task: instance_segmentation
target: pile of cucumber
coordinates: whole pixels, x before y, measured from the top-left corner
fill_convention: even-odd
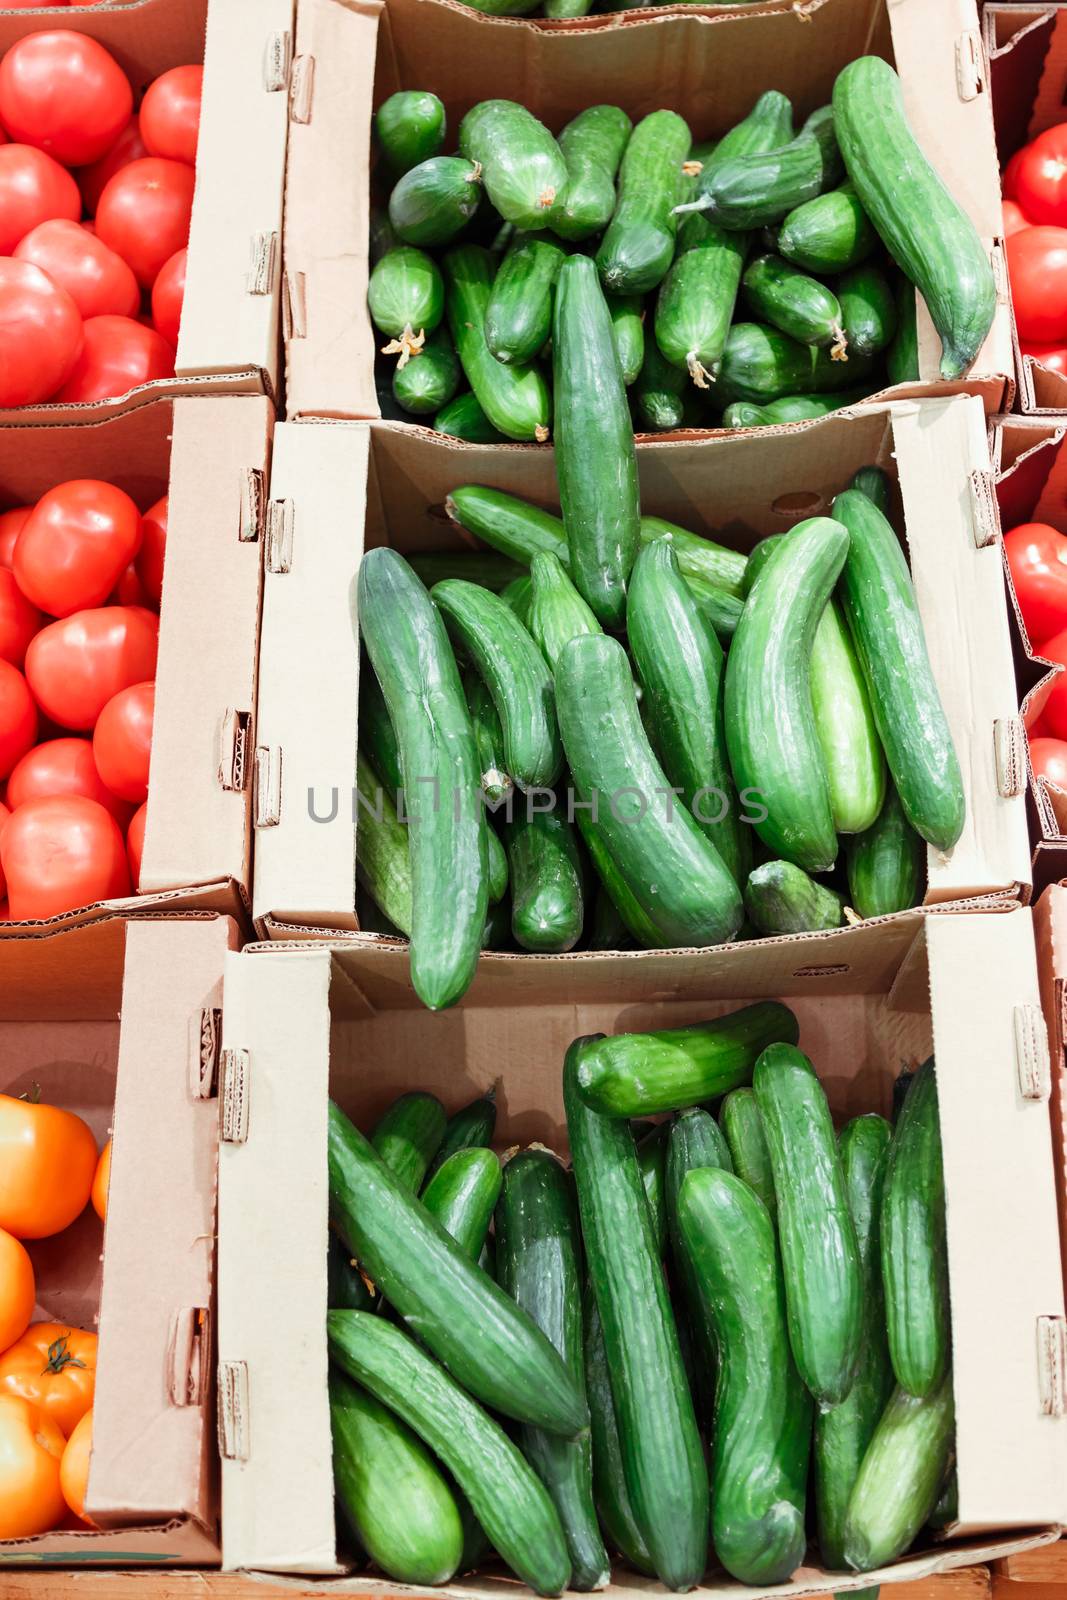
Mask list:
[[[992,267],[974,227],[923,156],[906,121],[898,77],[885,60],[866,55],[839,73],[831,101],[795,129],[792,104],[776,90],[761,95],[746,118],[717,141],[695,143],[682,116],[658,109],[634,125],[620,107],[596,104],[577,115],[556,137],[525,107],[505,99],[478,103],[460,121],[457,154],[445,155],[445,107],[427,91],[399,91],[381,105],[375,120],[389,203],[372,221],[369,313],[387,342],[378,378],[383,415],[432,417],[434,428],[471,442],[542,441],[559,430],[562,411],[595,403],[597,374],[618,370],[636,431],[755,426],[816,417],[891,384],[918,379],[914,290],[921,292],[942,341],[941,377],[957,379],[972,365],[990,328],[997,298]],[[576,260],[594,268],[606,295],[606,315],[584,328],[585,360],[579,364],[558,343]]]
[[[826,1571],[874,1571],[955,1518],[954,1422],[943,1177],[934,1061],[912,1074],[894,1128],[880,1115],[855,1116],[836,1136],[824,1090],[798,1043],[797,1019],[784,1004],[764,1000],[713,1021],[656,1033],[577,1038],[565,1055],[563,1090],[571,1168],[542,1145],[493,1154],[495,1104],[491,1093],[448,1118],[432,1094],[409,1093],[391,1105],[368,1141],[334,1103],[329,1114],[330,1217],[328,1338],[336,1500],[348,1542],[395,1581],[424,1587],[498,1559],[541,1596],[605,1588],[614,1558],[680,1592],[696,1586],[711,1563],[746,1585],[784,1583],[805,1560],[810,1538]]]

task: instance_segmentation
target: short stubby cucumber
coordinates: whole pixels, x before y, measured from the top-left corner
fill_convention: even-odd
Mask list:
[[[952,1375],[949,1370],[933,1393],[923,1400],[897,1388],[884,1410],[869,1445],[848,1508],[843,1537],[844,1555],[849,1568],[867,1572],[889,1563],[909,1547],[933,1511],[956,1437]]]
[[[429,246],[446,243],[462,229],[474,214],[481,198],[481,174],[477,164],[459,157],[434,156],[409,170],[394,187],[389,202],[389,221],[397,237],[408,245]]]
[[[746,298],[756,316],[805,344],[830,348],[832,358],[846,359],[846,344],[841,303],[832,290],[779,256],[764,254],[755,258],[746,268],[743,281]]]
[[[444,1138],[447,1120],[443,1105],[434,1095],[420,1091],[413,1091],[398,1097],[386,1110],[375,1126],[370,1142],[376,1153],[402,1185],[413,1194],[419,1191],[429,1165]]]
[[[846,183],[796,207],[782,221],[777,238],[777,248],[782,256],[808,271],[824,274],[842,272],[856,266],[874,252],[879,240],[852,185]]]
[[[616,205],[615,178],[632,130],[630,118],[616,105],[596,105],[585,109],[563,128],[557,139],[566,164],[567,180],[562,195],[558,198],[551,217],[551,226],[560,237],[569,240],[582,240],[602,231],[610,221]]]
[[[841,927],[844,923],[843,898],[838,892],[819,883],[792,862],[774,860],[760,863],[748,876],[744,889],[745,908],[754,927],[763,934],[774,935],[808,932]]]
[[[892,502],[892,487],[888,475],[882,468],[873,465],[857,469],[848,487],[864,492],[875,504],[885,517],[889,518]]]
[[[535,365],[498,363],[486,343],[485,324],[493,278],[493,261],[488,251],[476,245],[463,245],[448,252],[442,261],[447,291],[446,305],[450,328],[462,368],[489,422],[509,439],[527,441],[547,439],[550,414],[550,399],[544,376]]]
[[[484,1094],[460,1109],[449,1118],[443,1139],[427,1175],[427,1182],[450,1156],[462,1149],[491,1146],[496,1123],[496,1090],[494,1086]]]
[[[503,99],[481,101],[466,114],[459,127],[458,140],[461,153],[481,165],[482,177],[489,199],[503,218],[521,229],[534,229],[546,225],[555,202],[567,183],[567,168],[561,151],[552,134],[523,105]]]
[[[907,1393],[926,1398],[935,1392],[949,1364],[951,1339],[944,1180],[935,1064],[931,1057],[912,1078],[896,1125],[887,1160],[882,1211],[881,1250],[890,1356],[897,1381]]]
[[[500,1161],[492,1151],[484,1147],[467,1147],[456,1150],[439,1166],[422,1191],[421,1201],[428,1211],[455,1240],[472,1260],[477,1260],[485,1243],[501,1187],[502,1178]]]
[[[565,256],[563,248],[547,234],[518,234],[504,257],[492,285],[485,321],[486,342],[495,358],[504,363],[521,363],[534,360],[551,334],[553,294],[556,281]]]
[[[773,1220],[776,1216],[777,1205],[768,1149],[754,1093],[749,1086],[731,1091],[724,1099],[719,1113],[720,1123],[731,1154],[732,1168],[762,1200]]]
[[[644,357],[645,342],[643,301],[640,296],[607,295],[607,304],[611,318],[616,350],[624,383],[628,386],[634,382],[641,370]]]
[[[790,394],[833,392],[859,383],[872,368],[872,359],[856,355],[846,361],[835,361],[827,349],[806,345],[774,328],[758,323],[735,322],[728,336],[716,388],[717,399],[725,406],[737,399],[765,405]]]
[[[846,840],[846,860],[851,908],[859,917],[867,918],[892,914],[918,905],[922,899],[926,846],[905,817],[895,788],[889,784],[881,811],[868,829]]]
[[[684,395],[690,383],[688,371],[673,366],[664,358],[654,337],[645,337],[642,367],[632,387],[632,400],[635,427],[640,431],[665,432],[681,428],[685,419]]]
[[[582,874],[577,838],[564,813],[528,809],[520,803],[513,807],[514,814],[506,829],[512,908],[512,934],[521,948],[535,952],[562,953],[572,949],[581,936],[584,912]]]
[[[565,530],[559,517],[503,491],[478,485],[463,485],[452,490],[445,502],[445,510],[453,521],[499,551],[528,566],[534,553],[542,549],[555,555],[566,565],[569,560]]]
[[[409,90],[396,92],[382,103],[375,115],[375,130],[388,168],[394,176],[399,177],[416,165],[438,154],[444,142],[446,131],[446,113],[441,100],[435,95],[426,91]]]
[[[453,397],[460,383],[460,367],[453,344],[445,329],[439,327],[414,354],[412,358],[402,364],[398,362],[393,374],[392,387],[394,400],[406,412],[419,416],[434,414]]]
[[[368,286],[368,304],[375,326],[393,342],[384,347],[383,353],[409,358],[422,344],[421,335],[432,333],[440,323],[444,312],[444,286],[438,266],[424,251],[408,246],[399,246],[383,255],[372,270]]]
[[[845,334],[850,352],[870,356],[883,351],[892,339],[896,326],[896,311],[892,287],[883,272],[875,264],[869,263],[852,269],[839,279],[836,286],[842,310]]]
[[[725,229],[747,230],[779,222],[795,207],[814,198],[833,183],[841,170],[830,107],[813,114],[794,141],[767,151],[757,151],[710,164],[699,180],[697,196],[688,207],[703,212]]]
[[[680,201],[684,179],[682,170],[690,149],[691,134],[684,120],[671,110],[658,110],[643,118],[630,135],[618,174],[618,195],[615,211],[597,250],[596,263],[606,288],[615,293],[643,293],[656,287],[667,273],[673,256],[678,220],[673,210]]]

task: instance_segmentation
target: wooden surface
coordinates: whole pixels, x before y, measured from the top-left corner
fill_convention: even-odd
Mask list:
[[[1067,1600],[1067,1541],[1061,1539],[1058,1543],[1045,1546],[997,1562],[992,1569],[992,1600]]]

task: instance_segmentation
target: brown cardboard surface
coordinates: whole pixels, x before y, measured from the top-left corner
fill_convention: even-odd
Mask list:
[[[901,74],[908,115],[920,144],[991,246],[1002,230],[989,95],[975,59],[980,40],[975,0],[930,7],[917,0],[828,0],[820,7],[658,8],[553,25],[540,19],[487,17],[449,0],[369,0],[354,6],[340,0],[300,0],[288,154],[285,235],[286,380],[288,416],[362,418],[379,416],[373,378],[374,333],[366,312],[371,107],[400,87],[431,89],[443,99],[453,131],[464,111],[488,93],[521,100],[554,130],[593,101],[617,102],[636,118],[667,104],[687,118],[697,139],[719,134],[745,114],[760,91],[772,86],[790,95],[803,115],[829,100],[835,75],[851,58],[872,51],[894,59]],[[988,409],[1010,404],[1013,368],[1010,317],[1004,303],[970,377],[955,386],[936,385],[930,392],[980,392]],[[924,307],[920,309],[920,372],[935,381],[940,350]],[[492,49],[492,84],[487,89],[484,62]]]
[[[566,1153],[559,1076],[565,1046],[576,1034],[671,1025],[723,1013],[750,997],[774,993],[790,1001],[837,1118],[887,1108],[899,1067],[937,1052],[948,1205],[960,1473],[960,1533],[973,1536],[968,1547],[940,1547],[866,1579],[892,1582],[947,1563],[985,1559],[990,1532],[1065,1520],[1067,1421],[1043,1413],[1036,1352],[1037,1318],[1062,1316],[1063,1301],[1047,1103],[1023,1097],[1018,1070],[1019,1023],[1039,1015],[1031,913],[1019,907],[1004,914],[911,915],[908,940],[887,923],[854,930],[869,982],[857,990],[851,972],[828,978],[816,991],[797,987],[798,953],[819,954],[825,941],[765,941],[717,951],[635,958],[611,986],[595,960],[556,960],[542,970],[535,1004],[514,989],[515,963],[487,962],[461,1008],[433,1016],[379,983],[369,950],[351,945],[256,949],[227,957],[223,1046],[237,1066],[234,1099],[244,1114],[220,1148],[219,1347],[223,1405],[224,1566],[327,1573],[335,1569],[324,1341],[326,1220],[325,1101],[327,1090],[364,1127],[400,1092],[417,1086],[440,1094],[450,1112],[494,1083],[498,1093],[498,1144],[540,1140]],[[782,1592],[803,1594],[862,1585],[805,1567]],[[500,1592],[491,1576],[452,1587],[461,1596]],[[652,1587],[621,1571],[614,1586],[620,1593]],[[706,1592],[731,1596],[741,1588],[712,1576]],[[386,1593],[394,1587],[370,1577],[360,1587]],[[995,1283],[1000,1315],[989,1317],[989,1289]],[[276,1183],[283,1162],[288,1179],[283,1197]],[[273,1271],[264,1273],[264,1239]]]

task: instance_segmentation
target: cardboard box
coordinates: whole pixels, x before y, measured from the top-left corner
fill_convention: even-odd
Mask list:
[[[249,764],[253,733],[261,580],[262,525],[274,408],[265,396],[206,397],[157,400],[93,423],[0,426],[0,505],[29,503],[55,484],[74,477],[99,477],[119,484],[144,509],[169,491],[169,528],[164,581],[147,822],[139,896],[90,907],[39,923],[0,922],[0,940],[32,938],[107,915],[199,906],[245,916],[249,905],[251,840]]]
[[[87,1507],[102,1531],[54,1532],[27,1539],[0,1541],[0,1564],[202,1565],[217,1562],[218,1493],[214,1433],[213,1293],[217,1133],[214,1070],[218,1048],[223,958],[240,942],[234,921],[205,914],[186,919],[98,923],[85,940],[67,930],[5,948],[0,1011],[0,1091],[17,1096],[39,1083],[43,1098],[83,1115],[99,1144],[114,1135],[106,1230],[90,1207],[67,1231],[29,1245],[37,1276],[36,1319],[67,1320],[100,1334]]]
[[[989,79],[998,153],[1001,166],[1024,144],[1051,126],[1067,121],[1067,19],[1060,4],[998,4],[986,4],[983,14],[984,47],[989,65]],[[1018,404],[1024,413],[1046,415],[1067,410],[1067,378],[1045,367],[1021,351],[1013,317],[1012,328],[1018,384]]]
[[[203,62],[205,71],[187,274],[175,377],[141,385],[125,395],[94,403],[33,406],[0,412],[0,423],[96,418],[170,394],[202,392],[278,394],[281,234],[294,0],[135,0],[121,5],[86,5],[62,10],[61,25],[94,37],[112,53],[131,80],[136,104],[148,83],[170,67]],[[5,10],[0,0],[0,56],[23,35],[58,25],[56,11]]]
[[[363,547],[359,529],[366,501],[365,543],[410,551],[461,547],[464,536],[443,514],[446,495],[470,480],[501,488],[551,508],[558,505],[552,453],[511,446],[468,449],[386,424],[280,424],[276,432],[266,564],[256,763],[254,918],[263,934],[285,938],[330,929],[354,935],[355,849],[351,799],[356,754],[359,657],[355,642],[355,585]],[[850,420],[832,417],[795,429],[754,431],[740,438],[644,443],[638,449],[643,508],[747,550],[760,538],[823,511],[861,465],[878,462],[898,480],[906,539],[932,662],[968,789],[966,832],[948,857],[928,851],[928,904],[991,893],[1017,895],[1029,882],[1022,747],[982,407],[976,398],[958,397],[929,403],[863,407]]]
[[[866,1579],[875,1584],[990,1558],[999,1542],[1067,1521],[1067,1433],[1061,1384],[1044,1360],[1065,1334],[1048,1105],[1048,1067],[1029,909],[1005,911],[904,917],[850,930],[848,960],[828,967],[829,944],[818,937],[730,946],[694,954],[544,958],[533,995],[518,964],[489,954],[461,1008],[433,1016],[412,1001],[403,952],[338,944],[251,948],[227,958],[223,1028],[223,1112],[219,1167],[219,1334],[224,1566],[325,1573],[336,1570],[325,1347],[327,1214],[326,1105],[329,1094],[365,1129],[399,1092],[417,1087],[439,1094],[450,1112],[496,1083],[499,1148],[536,1140],[567,1152],[559,1076],[566,1045],[578,1034],[664,1027],[723,1013],[752,998],[776,995],[796,1008],[802,1045],[816,1065],[839,1121],[871,1109],[886,1113],[900,1066],[936,1052],[946,1179],[960,1519],[951,1539]],[[858,1574],[843,1580],[806,1564],[778,1593],[806,1594],[864,1586]],[[471,1597],[501,1592],[492,1576],[465,1579],[448,1592]],[[402,1592],[372,1576],[349,1581],[361,1593]],[[703,1593],[738,1596],[742,1589],[712,1574]],[[614,1593],[631,1594],[649,1586],[619,1570]]]
[[[1067,1080],[1067,936],[1067,886],[1052,883],[1034,904],[1034,925],[1042,1003],[1047,1026],[1050,1056],[1050,1103],[1053,1157],[1060,1222],[1060,1231],[1064,1278],[1067,1284]]]
[[[831,0],[826,5],[769,5],[629,12],[561,24],[536,19],[487,17],[451,0],[392,0],[352,6],[341,0],[299,0],[294,68],[285,225],[285,317],[287,406],[289,417],[377,418],[373,366],[376,336],[366,310],[372,98],[375,105],[399,88],[431,89],[443,99],[453,135],[465,110],[489,94],[520,100],[555,131],[591,102],[618,102],[636,119],[666,104],[685,116],[696,139],[721,134],[748,112],[759,93],[772,86],[792,97],[800,117],[830,100],[836,73],[854,57],[873,51],[896,61],[912,126],[924,151],[977,225],[1003,281],[999,184],[975,0],[932,7],[918,0]],[[1010,408],[1013,385],[1010,317],[1005,299],[970,376],[951,385],[936,378],[941,345],[920,302],[920,384],[885,392],[896,395],[979,392],[989,410]]]

